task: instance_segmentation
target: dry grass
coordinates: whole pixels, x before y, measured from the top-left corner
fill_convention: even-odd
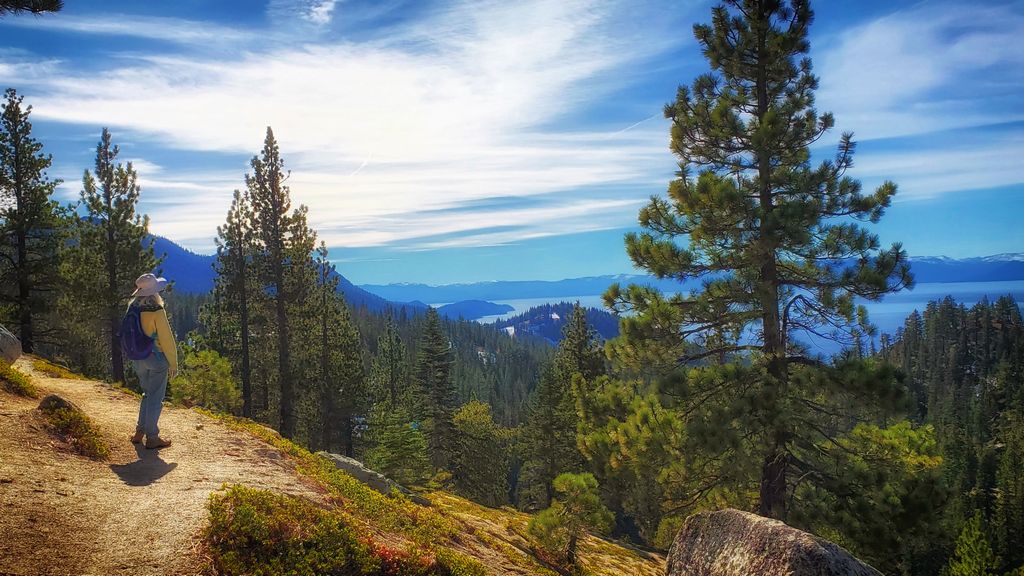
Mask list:
[[[55,378],[81,380],[85,380],[84,376],[77,374],[62,366],[55,364],[47,359],[36,357],[32,357],[32,366],[34,370],[47,376]]]
[[[60,436],[78,453],[89,458],[100,460],[105,460],[110,454],[110,449],[90,419],[79,411],[66,408],[62,408],[44,412],[47,424],[53,432]]]
[[[38,391],[28,376],[21,372],[11,365],[7,365],[0,360],[0,386],[6,391],[18,395],[30,398],[38,398]]]

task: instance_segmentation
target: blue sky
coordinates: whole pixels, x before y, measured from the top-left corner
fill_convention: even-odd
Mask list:
[[[637,211],[651,194],[662,194],[675,169],[662,109],[678,87],[707,69],[691,33],[692,23],[709,21],[711,2],[546,0],[487,2],[273,0],[261,2],[74,2],[55,15],[6,17],[0,21],[0,87],[15,87],[32,106],[36,134],[55,157],[51,175],[66,180],[58,192],[64,202],[76,199],[102,127],[109,127],[124,159],[134,161],[143,187],[141,209],[151,216],[151,230],[198,252],[211,252],[216,229],[269,124],[280,141],[294,202],[309,205],[311,224],[327,242],[340,271],[356,283],[416,282],[439,283],[510,279],[547,279],[634,272],[622,246],[622,234],[635,225]],[[876,229],[884,244],[900,240],[912,255],[976,256],[1024,250],[1024,2],[828,2],[818,1],[810,55],[821,80],[817,108],[835,112],[837,128],[814,153],[828,156],[841,131],[853,131],[860,146],[852,174],[870,188],[889,178],[901,187],[896,201]]]

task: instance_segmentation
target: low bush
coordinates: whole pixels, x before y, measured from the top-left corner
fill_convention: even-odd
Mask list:
[[[50,377],[56,378],[82,380],[84,377],[71,371],[65,367],[61,366],[42,358],[32,358],[32,365],[34,370]]]
[[[66,408],[44,412],[48,426],[70,444],[75,451],[87,457],[100,460],[105,459],[109,456],[110,450],[106,443],[97,431],[89,418],[78,411]]]
[[[346,512],[366,520],[383,530],[400,533],[422,546],[428,546],[444,539],[448,539],[458,531],[451,520],[430,509],[418,505],[399,494],[388,496],[376,491],[335,467],[333,463],[280,436],[276,431],[246,419],[200,410],[204,414],[217,419],[235,429],[246,431],[295,459],[297,472],[312,479],[325,488],[335,503]]]
[[[223,493],[212,495],[209,503],[210,523],[204,536],[217,574],[266,576],[345,575],[353,574],[389,576],[478,576],[484,573],[482,567],[473,560],[451,550],[440,549],[433,554],[396,549],[359,534],[346,524],[344,516],[335,510],[320,508],[303,499],[240,486],[231,486]]]
[[[540,552],[557,563],[562,563],[571,568],[577,568],[577,555],[579,542],[585,535],[588,529],[600,532],[606,531],[612,523],[613,516],[601,502],[596,479],[589,473],[580,474],[564,473],[554,479],[554,488],[558,495],[552,505],[535,516],[528,525],[528,532],[540,546]]]
[[[233,374],[230,362],[213,350],[204,350],[200,351],[186,350],[182,372],[170,382],[170,394],[173,402],[189,406],[198,406],[215,411],[233,414],[239,413],[242,403],[242,398],[238,383]]]
[[[5,391],[22,396],[32,398],[38,397],[38,392],[29,377],[10,365],[0,362],[0,385]]]

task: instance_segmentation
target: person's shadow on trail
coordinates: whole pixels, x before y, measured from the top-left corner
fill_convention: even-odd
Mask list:
[[[141,445],[134,445],[139,459],[127,464],[114,464],[110,465],[111,470],[120,477],[125,484],[132,486],[145,486],[150,484],[169,473],[177,467],[177,463],[169,463],[160,458],[159,450],[146,449]]]

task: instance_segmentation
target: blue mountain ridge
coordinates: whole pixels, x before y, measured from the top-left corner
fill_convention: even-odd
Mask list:
[[[499,281],[452,284],[434,286],[414,283],[381,284],[362,284],[361,288],[388,299],[397,300],[418,300],[428,302],[450,302],[473,299],[495,301],[541,298],[564,298],[572,296],[600,295],[613,283],[650,285],[661,290],[674,292],[699,287],[699,281],[691,281],[681,284],[675,280],[636,274],[620,274],[577,278],[551,281]],[[915,257],[910,259],[912,271],[917,283],[983,282],[1024,280],[1024,254],[1011,254],[959,259],[941,257]]]
[[[151,235],[154,245],[154,250],[158,257],[164,254],[164,260],[160,269],[162,274],[173,282],[174,290],[184,293],[207,293],[213,289],[216,274],[213,269],[214,256],[194,253],[164,237]],[[339,288],[348,303],[355,307],[363,307],[377,312],[404,307],[414,310],[426,309],[427,305],[421,302],[391,301],[356,286],[339,273]]]
[[[339,289],[351,305],[377,311],[404,307],[414,310],[423,310],[428,306],[423,302],[450,302],[438,308],[441,314],[453,319],[462,318],[469,320],[510,311],[508,306],[493,301],[539,298],[565,298],[569,296],[600,295],[613,283],[627,284],[634,283],[647,284],[666,291],[680,291],[680,282],[673,280],[660,280],[646,275],[628,274],[598,276],[549,281],[497,281],[434,286],[410,283],[378,285],[369,284],[357,286],[339,273]],[[911,266],[917,283],[960,282],[983,282],[1024,280],[1024,254],[1011,253],[983,257],[956,259],[944,257],[911,257]],[[166,256],[161,269],[163,274],[174,282],[175,290],[185,293],[205,293],[213,289],[215,274],[213,268],[214,256],[195,253],[164,237],[152,235],[156,254]],[[699,287],[698,281],[681,284],[683,289]]]

